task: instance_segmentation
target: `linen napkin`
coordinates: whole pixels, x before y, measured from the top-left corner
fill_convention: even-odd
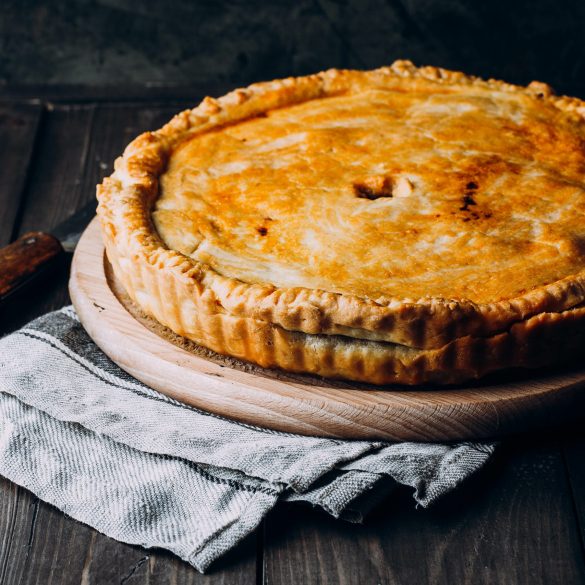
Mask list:
[[[303,501],[321,507],[337,518],[358,521],[399,483],[414,488],[414,501],[423,506],[430,505],[483,466],[495,448],[493,443],[426,444],[409,442],[391,444],[371,441],[346,441],[281,433],[236,422],[179,403],[133,379],[108,359],[86,334],[71,306],[42,317],[0,340],[0,473],[76,519],[119,541],[170,550],[203,573],[209,565],[252,531],[279,500]]]

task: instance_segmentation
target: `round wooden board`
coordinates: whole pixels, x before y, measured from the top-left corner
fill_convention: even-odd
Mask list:
[[[578,412],[585,396],[585,367],[577,367],[502,375],[466,387],[437,388],[374,387],[264,369],[213,353],[175,335],[141,313],[131,302],[113,278],[106,261],[97,220],[93,220],[81,239],[73,260],[70,284],[71,297],[81,321],[90,335],[105,353],[122,368],[146,384],[173,398],[201,409],[251,424],[288,432],[340,438],[431,441],[495,437],[555,422]]]

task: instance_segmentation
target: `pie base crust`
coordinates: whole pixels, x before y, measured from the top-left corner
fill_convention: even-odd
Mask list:
[[[262,283],[248,283],[219,274],[207,265],[166,247],[153,225],[151,211],[159,193],[159,179],[174,148],[194,135],[260,115],[266,111],[346,91],[367,84],[407,83],[415,91],[418,84],[471,86],[507,92],[523,92],[548,101],[560,110],[580,118],[585,116],[585,104],[573,98],[555,97],[547,86],[536,84],[523,88],[495,81],[486,81],[436,68],[416,68],[408,62],[397,62],[393,66],[369,72],[332,70],[318,75],[257,84],[215,100],[206,98],[199,107],[179,114],[159,131],[143,134],[131,143],[116,162],[114,174],[98,186],[99,214],[108,257],[115,273],[134,302],[148,314],[174,332],[216,352],[271,367],[378,384],[458,383],[503,368],[540,366],[576,355],[582,346],[585,314],[585,270],[527,291],[511,299],[482,303],[444,298],[367,298],[299,287],[285,289]]]

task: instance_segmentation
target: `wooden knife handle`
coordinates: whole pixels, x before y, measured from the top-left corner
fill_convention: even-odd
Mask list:
[[[41,232],[29,232],[0,250],[0,300],[4,299],[18,288],[24,285],[45,268],[63,252],[63,248],[57,238],[49,234]]]

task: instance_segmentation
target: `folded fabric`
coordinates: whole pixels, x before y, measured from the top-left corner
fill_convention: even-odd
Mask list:
[[[321,507],[336,517],[360,522],[366,512],[399,483],[414,488],[414,500],[426,507],[451,490],[484,465],[495,448],[492,443],[428,444],[338,440],[281,433],[240,423],[189,407],[143,385],[116,366],[90,339],[70,306],[42,317],[0,340],[0,473],[71,516],[122,542],[169,549],[201,571],[251,532],[279,500],[303,501]]]

